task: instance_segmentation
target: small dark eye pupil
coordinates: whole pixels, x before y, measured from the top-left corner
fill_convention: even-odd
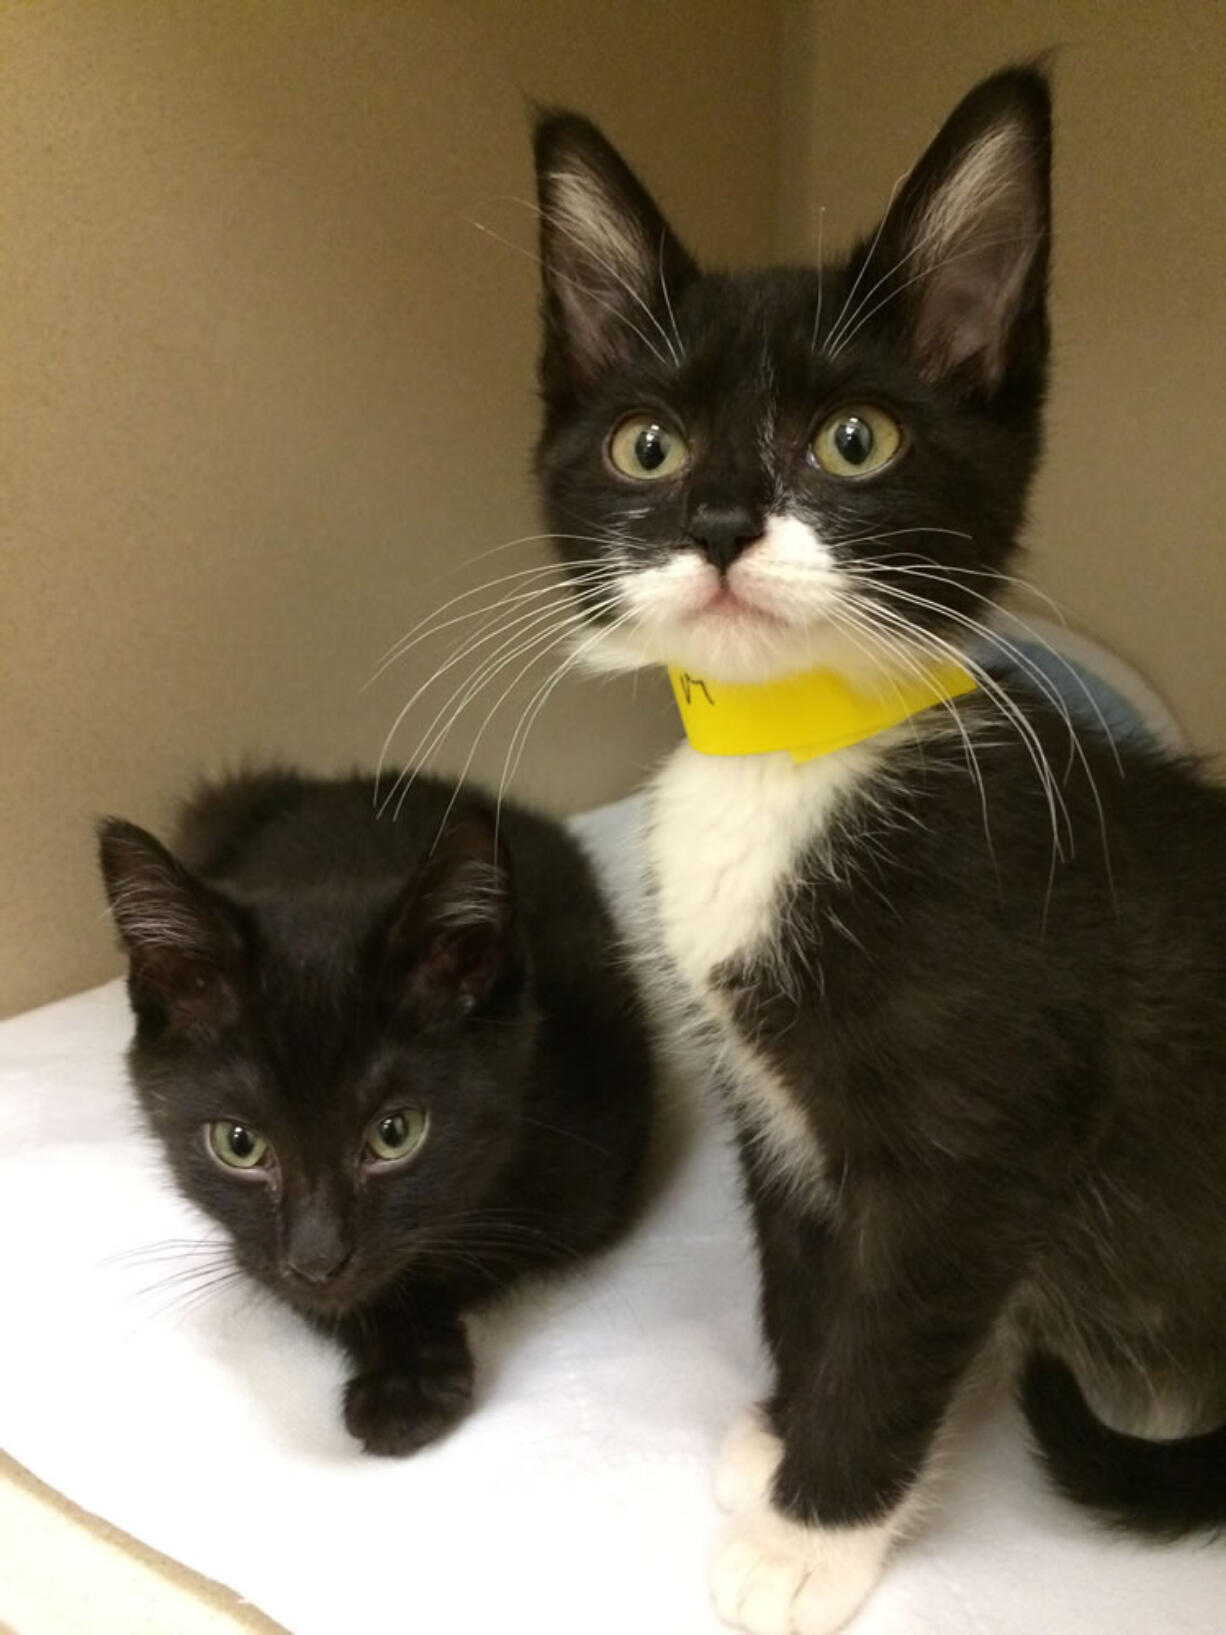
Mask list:
[[[834,431],[833,442],[841,457],[851,465],[860,465],[869,459],[873,451],[875,439],[871,428],[866,421],[857,416],[850,416],[839,422]]]
[[[379,1134],[382,1141],[391,1148],[402,1144],[406,1136],[407,1126],[403,1116],[395,1115],[386,1118],[381,1121],[379,1127]]]
[[[668,433],[656,423],[643,428],[636,439],[634,447],[635,457],[641,468],[647,471],[656,470],[667,458],[671,444]]]
[[[256,1147],[256,1141],[252,1132],[247,1128],[239,1124],[231,1124],[228,1129],[226,1138],[229,1149],[234,1156],[241,1159],[245,1159],[251,1156]]]

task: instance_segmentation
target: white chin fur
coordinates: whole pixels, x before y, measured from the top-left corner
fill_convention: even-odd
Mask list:
[[[721,588],[719,572],[695,550],[679,550],[660,566],[627,570],[617,584],[623,609],[633,616],[595,641],[588,632],[575,645],[582,667],[599,672],[621,672],[655,665],[670,666],[726,682],[759,682],[817,667],[829,667],[852,678],[881,679],[883,652],[837,624],[850,587],[825,544],[809,525],[794,517],[771,517],[761,538],[740,556],[729,571],[726,585],[741,605],[702,611]]]

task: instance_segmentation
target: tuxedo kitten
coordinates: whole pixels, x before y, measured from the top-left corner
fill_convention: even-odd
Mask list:
[[[526,1274],[562,1266],[609,1243],[629,1222],[649,1126],[652,1072],[640,1007],[589,866],[561,826],[504,803],[498,825],[485,799],[419,777],[395,821],[376,816],[371,779],[322,780],[271,770],[204,787],[184,812],[175,856],[137,826],[110,819],[99,832],[105,889],[130,962],[128,986],[137,1025],[128,1063],[138,1098],[181,1192],[226,1229],[238,1264],[346,1348],[355,1370],[344,1391],[344,1423],[372,1454],[405,1455],[440,1436],[470,1408],[475,1374],[462,1316]]]
[[[765,1408],[730,1438],[719,1488],[740,1517],[714,1568],[718,1611],[745,1630],[816,1635],[841,1627],[865,1598],[910,1514],[949,1409],[976,1361],[1005,1330],[1025,1344],[1020,1396],[1044,1458],[1062,1489],[1122,1522],[1165,1535],[1226,1520],[1226,800],[1186,765],[1137,749],[1118,763],[1102,735],[1077,736],[1050,683],[1004,685],[976,655],[975,638],[1011,647],[985,620],[1009,579],[1039,449],[1048,345],[1050,99],[1041,74],[1017,68],[982,82],[955,110],[867,240],[831,265],[728,274],[700,270],[631,171],[592,124],[568,112],[543,116],[536,133],[544,288],[540,480],[596,668],[674,667],[696,718],[734,688],[741,709],[773,708],[770,685],[791,676],[880,705],[917,688],[923,702],[832,752],[703,754],[683,744],[654,782],[649,839],[659,940],[720,1043],[760,1251],[763,1320],[775,1377]],[[973,691],[944,684],[955,662]]]

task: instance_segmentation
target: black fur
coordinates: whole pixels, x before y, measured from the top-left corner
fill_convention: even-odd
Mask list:
[[[740,1024],[787,1079],[819,1134],[836,1211],[813,1211],[784,1195],[751,1139],[742,1144],[763,1259],[766,1330],[781,1371],[773,1407],[788,1446],[779,1495],[792,1510],[831,1522],[869,1519],[891,1508],[918,1475],[956,1388],[992,1333],[1003,1325],[1073,1361],[1105,1410],[1143,1424],[1150,1399],[1171,1400],[1197,1423],[1226,1411],[1226,1231],[1221,1204],[1226,1161],[1226,899],[1218,872],[1226,838],[1226,801],[1177,766],[1132,755],[1122,782],[1109,755],[1086,740],[1087,755],[1104,805],[1111,875],[1089,779],[1079,770],[1061,788],[1083,850],[1050,875],[1051,825],[1032,767],[1009,741],[977,750],[989,798],[992,849],[960,746],[927,744],[882,813],[849,812],[831,847],[855,869],[835,880],[814,857],[785,910],[812,935],[809,967],[794,967],[785,993],[754,963],[722,974]],[[1169,1496],[1147,1516],[1122,1462],[1118,1514],[1170,1534],[1179,1511],[1169,1497],[1179,1465],[1176,1443],[1166,1457]],[[1067,757],[1067,735],[1032,706],[1052,763]],[[1192,1467],[1185,1526],[1202,1525],[1207,1508]],[[1060,1469],[1063,1445],[1043,1434],[1050,1465]],[[1226,1517],[1226,1470],[1221,1471],[1215,1501]],[[1114,1444],[1105,1432],[1096,1446],[1100,1468]],[[1089,1494],[1072,1474],[1065,1490]]]
[[[1161,1441],[1149,1440],[1109,1430],[1093,1416],[1070,1368],[1044,1353],[1033,1353],[1025,1367],[1021,1390],[1021,1403],[1053,1480],[1069,1498],[1097,1509],[1127,1526],[1174,1538],[1194,1527],[1218,1529],[1226,1524],[1222,1474],[1226,1466],[1226,1426],[1197,1436]]]
[[[846,537],[848,557],[864,567],[916,558],[914,579],[903,570],[896,588],[925,595],[933,591],[926,560],[936,542],[947,577],[938,594],[955,613],[974,616],[982,607],[983,572],[1001,569],[1013,554],[1039,452],[1048,345],[1046,308],[1049,128],[1046,89],[1037,75],[1019,72],[1000,76],[972,93],[910,176],[885,224],[837,264],[736,273],[702,273],[597,129],[571,113],[548,116],[537,128],[545,339],[540,368],[545,420],[537,458],[546,509],[563,560],[574,564],[576,593],[594,607],[605,600],[603,582],[578,570],[594,554],[584,535],[608,533],[643,566],[656,565],[694,537],[695,521],[714,511],[740,511],[756,533],[782,498],[799,517],[827,521],[836,499],[834,549]],[[1004,111],[1025,120],[1032,131],[1034,209],[1041,223],[1000,377],[987,390],[974,356],[942,375],[911,344],[925,320],[905,242],[907,230],[950,160],[985,119]],[[832,407],[865,399],[894,407],[910,430],[910,449],[888,483],[843,484],[837,495],[806,455],[813,431]],[[556,226],[554,174],[590,168],[629,220],[641,212],[642,282],[627,295]],[[642,408],[683,424],[701,454],[685,482],[651,489],[652,512],[641,518],[642,487],[616,479],[605,454],[609,430],[624,416]],[[608,362],[595,376],[575,366],[562,298],[589,290],[605,336]],[[772,446],[764,451],[755,435],[768,394],[776,403]],[[674,321],[685,340],[685,366],[676,368],[666,342]],[[902,524],[922,543],[908,553]],[[863,321],[838,330],[861,305]],[[840,343],[836,356],[822,348],[833,335]],[[596,617],[608,622],[616,611],[604,606]]]
[[[718,973],[741,1036],[778,1071],[824,1154],[812,1191],[786,1184],[745,1127],[742,1151],[761,1252],[764,1323],[777,1374],[769,1411],[785,1448],[775,1499],[792,1517],[834,1525],[882,1518],[913,1485],[966,1372],[1003,1329],[1067,1363],[1102,1419],[1140,1427],[1157,1401],[1196,1431],[1226,1419],[1226,801],[1190,764],[1128,750],[1122,768],[1092,732],[1075,741],[1048,695],[1015,682],[1011,697],[984,689],[956,706],[973,751],[936,710],[891,752],[868,793],[850,801],[780,894],[778,945]],[[549,116],[536,131],[545,285],[539,470],[548,518],[559,535],[586,531],[624,579],[693,551],[728,575],[729,552],[711,547],[707,516],[733,516],[749,543],[779,511],[812,524],[857,588],[857,609],[879,634],[931,658],[936,638],[960,650],[1013,564],[1039,450],[1048,353],[1049,109],[1043,76],[1025,67],[996,75],[969,94],[912,172],[877,233],[830,266],[715,275],[700,271],[601,134],[574,116]],[[1071,1494],[1161,1535],[1226,1517],[1221,1433],[1155,1448],[1103,1428],[1050,1364],[1031,1364],[1024,1399],[1057,1480]],[[811,458],[813,430],[840,405],[884,407],[905,429],[901,456],[870,479],[834,479]],[[630,482],[610,465],[610,429],[637,410],[685,432],[690,462],[676,478]],[[967,157],[1003,130],[1010,160],[991,184],[967,186],[936,265],[922,266],[923,239]],[[605,240],[577,228],[560,191],[579,172],[621,232],[620,284],[601,267]],[[559,544],[598,631],[625,611],[604,579],[585,576],[591,545]]]
[[[639,1005],[586,859],[559,825],[504,803],[496,845],[493,813],[483,798],[465,793],[444,825],[451,787],[418,778],[396,821],[376,817],[371,779],[323,780],[270,771],[203,788],[184,812],[175,857],[135,826],[111,819],[101,827],[101,860],[108,895],[130,961],[129,990],[138,1025],[128,1061],[139,1100],[182,1192],[227,1229],[239,1265],[346,1346],[356,1370],[345,1391],[345,1423],[372,1453],[404,1454],[442,1434],[470,1405],[474,1374],[461,1315],[525,1274],[563,1265],[612,1241],[630,1218],[649,1125],[651,1070]],[[404,1106],[429,1112],[426,1140],[407,1164],[376,1166],[363,1142],[374,1120]],[[267,1136],[277,1161],[257,1172],[227,1170],[209,1151],[204,1133],[214,1120],[232,1120]]]

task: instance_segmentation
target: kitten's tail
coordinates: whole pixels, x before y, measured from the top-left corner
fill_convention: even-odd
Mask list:
[[[1129,1528],[1170,1539],[1192,1531],[1226,1527],[1226,1426],[1198,1435],[1166,1441],[1152,1440],[1114,1431],[1095,1418],[1070,1368],[1050,1355],[1037,1351],[1027,1360],[1020,1386],[1020,1401],[1048,1471],[1057,1487],[1068,1497]]]

